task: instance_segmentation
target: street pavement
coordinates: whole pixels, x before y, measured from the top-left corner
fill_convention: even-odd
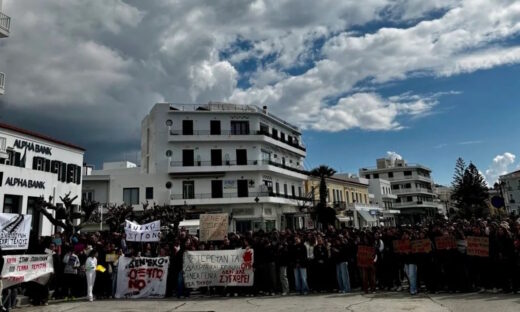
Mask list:
[[[48,306],[36,307],[27,307],[17,310],[31,312],[87,312],[94,311],[127,312],[153,312],[186,311],[196,312],[219,311],[233,312],[274,311],[292,312],[317,311],[321,312],[336,311],[359,312],[387,312],[396,311],[419,312],[467,312],[497,312],[520,311],[520,295],[506,294],[473,293],[467,294],[446,294],[430,295],[422,294],[412,297],[404,293],[396,293],[392,292],[363,295],[359,293],[347,294],[326,294],[302,296],[270,297],[246,297],[224,298],[217,297],[205,298],[192,298],[185,300],[174,299],[154,300],[106,300],[90,302],[83,301],[52,303]]]

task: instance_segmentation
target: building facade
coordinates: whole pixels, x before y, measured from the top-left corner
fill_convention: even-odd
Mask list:
[[[359,172],[361,177],[368,179],[381,179],[388,180],[391,185],[391,192],[397,196],[393,208],[399,211],[399,223],[416,223],[420,222],[426,218],[433,217],[438,211],[438,203],[435,202],[436,196],[433,190],[433,182],[430,169],[420,164],[409,164],[401,159],[395,159],[383,158],[377,160],[377,166],[374,168],[362,168]]]
[[[502,187],[502,191],[505,203],[507,213],[515,213],[517,216],[520,215],[520,170],[516,171],[508,174],[500,176],[499,180]]]
[[[53,233],[54,229],[50,222],[44,217],[39,215],[34,208],[37,198],[42,196],[56,205],[62,204],[60,198],[69,193],[71,197],[78,196],[76,200],[77,205],[81,205],[81,171],[83,160],[84,150],[80,147],[51,138],[47,136],[5,124],[0,123],[0,211],[7,213],[29,214],[33,215],[32,230],[41,235],[49,235]]]
[[[347,226],[352,226],[357,228],[369,226],[375,226],[380,224],[380,214],[382,210],[380,207],[371,203],[372,194],[369,191],[368,180],[339,174],[326,179],[327,189],[327,196],[326,200],[327,206],[336,210],[338,223]],[[309,176],[305,186],[305,190],[306,194],[310,194],[314,207],[320,200],[319,186],[320,184],[320,177]]]
[[[393,207],[397,199],[397,195],[393,194],[391,184],[388,180],[380,179],[368,179],[369,183],[368,190],[373,196],[371,200],[371,204],[378,206],[382,209],[382,215],[381,220],[384,225],[396,225],[396,217],[399,213],[399,210],[394,209]]]
[[[2,0],[0,0],[0,39],[8,37],[10,32],[10,21],[11,21],[10,17],[3,12],[2,7]],[[0,95],[3,95],[5,92],[5,86],[6,78],[5,73],[3,73],[0,68]]]
[[[194,219],[203,212],[225,212],[231,216],[230,230],[242,231],[304,226],[304,216],[300,211],[307,199],[304,193],[304,182],[308,176],[303,166],[306,150],[301,143],[301,134],[297,128],[268,112],[255,106],[223,103],[213,103],[198,105],[181,105],[162,103],[155,105],[141,123],[141,167],[130,168],[105,168],[92,171],[91,175],[85,177],[84,193],[95,201],[113,204],[128,203],[139,209],[146,201],[185,208]],[[103,188],[106,195],[101,194]]]

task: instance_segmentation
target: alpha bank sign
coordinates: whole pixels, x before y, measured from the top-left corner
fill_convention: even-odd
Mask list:
[[[26,141],[24,140],[17,139],[14,143],[14,147],[21,149],[26,149],[29,151],[33,151],[33,152],[42,154],[47,155],[52,155],[52,148],[35,143]]]
[[[40,181],[28,179],[11,177],[7,177],[5,183],[5,185],[9,186],[18,187],[23,187],[31,189],[45,189],[45,183],[44,181]]]

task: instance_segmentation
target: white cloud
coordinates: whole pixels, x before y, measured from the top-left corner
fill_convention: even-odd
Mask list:
[[[225,100],[269,106],[270,110],[305,128],[330,131],[358,128],[366,130],[398,130],[408,126],[407,121],[433,113],[441,95],[418,94],[414,92],[391,96],[378,94],[378,84],[405,79],[414,75],[450,76],[520,62],[520,48],[506,43],[520,33],[520,3],[515,1],[459,0],[408,1],[402,0],[332,0],[170,1],[114,1],[99,3],[89,1],[31,0],[20,1],[4,0],[4,11],[13,18],[10,38],[0,41],[0,70],[7,72],[7,95],[0,99],[0,105],[8,120],[31,124],[54,124],[53,132],[75,135],[71,140],[97,148],[102,142],[110,146],[124,142],[127,149],[139,136],[139,121],[156,101],[201,102]],[[353,30],[354,26],[369,25],[393,25],[365,33]],[[245,88],[238,87],[240,81],[247,81],[252,85]],[[77,135],[71,131],[77,127]]]
[[[387,151],[387,158],[393,161],[397,160],[401,160],[404,158],[401,155],[393,151]]]
[[[493,185],[498,179],[500,175],[503,175],[511,171],[514,167],[516,157],[514,154],[507,152],[496,156],[493,160],[491,164],[485,172],[484,175],[488,184],[489,185]]]

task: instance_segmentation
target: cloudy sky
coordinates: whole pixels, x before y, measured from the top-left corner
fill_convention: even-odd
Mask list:
[[[391,152],[401,154],[407,161],[430,166],[438,183],[450,183],[456,158],[460,156],[475,163],[491,182],[499,175],[518,167],[520,124],[520,2],[504,0],[409,0],[255,0],[203,1],[157,0],[149,1],[127,0],[94,1],[80,0],[4,0],[3,11],[12,18],[10,38],[0,40],[0,70],[7,74],[7,94],[0,98],[0,120],[76,143],[87,148],[86,161],[99,165],[104,160],[135,159],[139,145],[140,121],[156,102],[197,103],[216,101],[263,105],[304,129],[304,141],[308,147],[307,167],[325,163],[343,172],[357,172],[360,167],[375,165],[375,159]]]

